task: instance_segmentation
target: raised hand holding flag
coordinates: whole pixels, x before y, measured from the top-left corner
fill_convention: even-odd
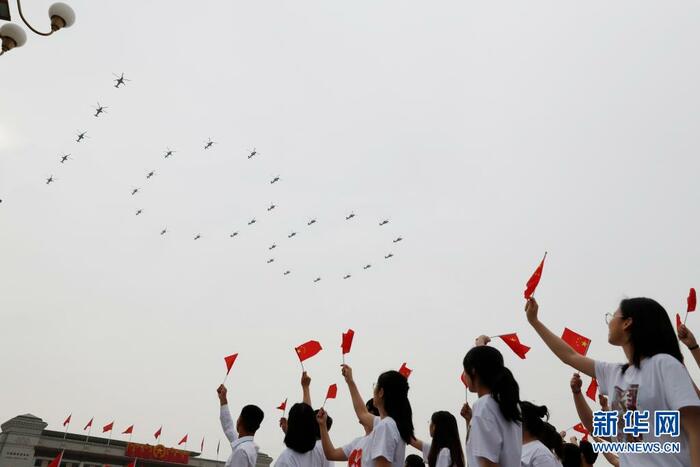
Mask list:
[[[526,284],[526,288],[524,292],[524,298],[527,299],[531,298],[535,291],[540,281],[542,275],[544,263],[547,255],[546,251],[541,262],[535,271]]]

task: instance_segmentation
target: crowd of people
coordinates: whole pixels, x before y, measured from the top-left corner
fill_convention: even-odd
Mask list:
[[[597,361],[578,353],[540,321],[538,303],[531,297],[524,306],[527,320],[553,354],[576,371],[570,382],[573,401],[582,425],[593,434],[593,411],[581,393],[581,372],[598,380],[601,410],[618,412],[620,427],[635,411],[650,411],[649,433],[630,433],[620,429],[615,436],[592,439],[597,444],[615,442],[680,443],[679,453],[605,453],[599,456],[587,436],[581,441],[569,440],[550,423],[548,408],[521,399],[518,383],[498,350],[489,346],[489,338],[481,335],[463,358],[463,380],[469,391],[479,396],[472,406],[465,403],[460,412],[466,426],[466,441],[460,438],[457,418],[448,411],[434,411],[429,428],[430,440],[416,439],[414,429],[408,379],[396,370],[379,374],[371,398],[365,401],[359,392],[350,366],[344,364],[341,371],[349,390],[355,414],[364,431],[363,436],[336,444],[330,434],[333,421],[323,408],[314,411],[309,394],[310,377],[304,372],[302,376],[303,400],[290,408],[288,417],[280,420],[285,448],[274,462],[274,467],[327,467],[338,461],[353,467],[472,467],[587,467],[602,461],[625,467],[677,467],[700,466],[700,393],[684,365],[679,340],[688,348],[700,366],[700,348],[692,332],[681,323],[675,329],[665,309],[656,301],[646,298],[623,299],[613,314],[607,313],[608,343],[622,348],[625,357],[622,364]],[[218,387],[221,425],[233,449],[225,467],[255,467],[257,454],[254,436],[264,417],[262,410],[252,405],[243,406],[234,428],[228,405],[226,387]],[[680,415],[679,435],[655,433],[655,411],[678,411]],[[416,451],[407,455],[409,445]]]

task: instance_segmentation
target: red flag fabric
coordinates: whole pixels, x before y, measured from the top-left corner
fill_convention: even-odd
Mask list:
[[[412,372],[413,371],[406,366],[406,362],[404,362],[401,366],[398,372],[406,378],[408,379],[410,376]]]
[[[317,341],[311,340],[295,348],[295,350],[301,362],[302,362],[314,356],[319,353],[322,349],[321,344]]]
[[[597,402],[596,396],[598,388],[598,384],[596,379],[594,378],[593,378],[586,392],[587,397],[588,397],[595,402],[596,400]]]
[[[94,418],[91,418],[91,419],[86,425],[84,428],[84,430],[86,430],[92,426]]]
[[[679,314],[677,312],[676,317],[676,324],[677,330],[679,329],[682,324],[682,320]]]
[[[354,330],[350,329],[349,328],[347,332],[342,334],[342,344],[341,342],[342,354],[344,355],[349,353],[351,348],[354,335]]]
[[[69,414],[69,415],[65,420],[63,423],[64,428],[65,427],[69,424],[70,424],[72,415],[73,414]]]
[[[463,371],[460,376],[460,379],[462,383],[463,383],[465,387],[469,387],[468,386],[465,373]]]
[[[287,399],[285,399],[285,401],[278,406],[277,409],[282,410],[282,411],[286,410],[287,403]]]
[[[531,348],[521,343],[518,338],[517,333],[512,333],[498,336],[511,348],[512,351],[522,359],[525,359],[527,353]]]
[[[62,462],[62,458],[64,453],[62,450],[48,465],[48,467],[60,467]]]
[[[690,288],[689,294],[687,300],[687,312],[693,312],[696,310],[697,302],[696,292],[694,288]]]
[[[524,292],[524,298],[527,299],[531,298],[537,287],[540,281],[542,275],[544,263],[546,258],[547,253],[546,252],[541,262],[533,274],[527,282],[525,291]]]
[[[590,345],[591,340],[567,328],[565,328],[561,338],[568,344],[578,353],[584,356],[586,355]]]
[[[155,439],[157,439],[161,436],[162,432],[162,425],[154,434]]]
[[[107,432],[112,431],[114,425],[114,421],[108,424],[103,427],[103,433]]]
[[[333,385],[330,385],[327,392],[326,399],[335,399],[337,395],[337,385],[335,384],[331,384]]]
[[[179,441],[178,445],[180,445],[185,444],[188,440],[188,434],[187,434]]]
[[[205,438],[203,436],[200,446],[200,453],[203,452]]]
[[[238,354],[237,352],[236,354],[230,355],[224,358],[227,369],[227,374],[229,373],[233,365],[237,358]]]
[[[125,467],[136,467],[136,462],[137,462],[135,458],[131,463],[130,463]]]
[[[576,431],[585,435],[586,434],[588,434],[588,430],[584,427],[582,423],[578,423],[572,428]]]
[[[132,425],[128,427],[121,433],[124,434],[132,434],[133,432],[134,425]]]

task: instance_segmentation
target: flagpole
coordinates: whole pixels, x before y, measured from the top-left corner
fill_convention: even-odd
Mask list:
[[[86,440],[84,444],[84,446],[86,446],[89,440],[90,434],[91,434],[92,424],[91,425],[89,428],[88,433]]]
[[[133,429],[129,434],[129,444],[131,444],[132,435],[133,433]]]
[[[110,445],[113,431],[113,426],[111,430],[110,428],[110,435],[108,440],[107,447],[111,446]]]

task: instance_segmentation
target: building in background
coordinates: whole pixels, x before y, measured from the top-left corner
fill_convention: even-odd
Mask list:
[[[172,448],[127,442],[77,434],[46,430],[47,423],[35,415],[28,414],[15,417],[0,425],[0,467],[45,467],[60,451],[64,451],[62,467],[122,467],[137,459],[137,467],[224,467],[225,461],[199,458],[200,453]],[[256,467],[270,467],[272,458],[260,452]],[[226,448],[221,451],[222,458],[227,458],[230,450]]]

